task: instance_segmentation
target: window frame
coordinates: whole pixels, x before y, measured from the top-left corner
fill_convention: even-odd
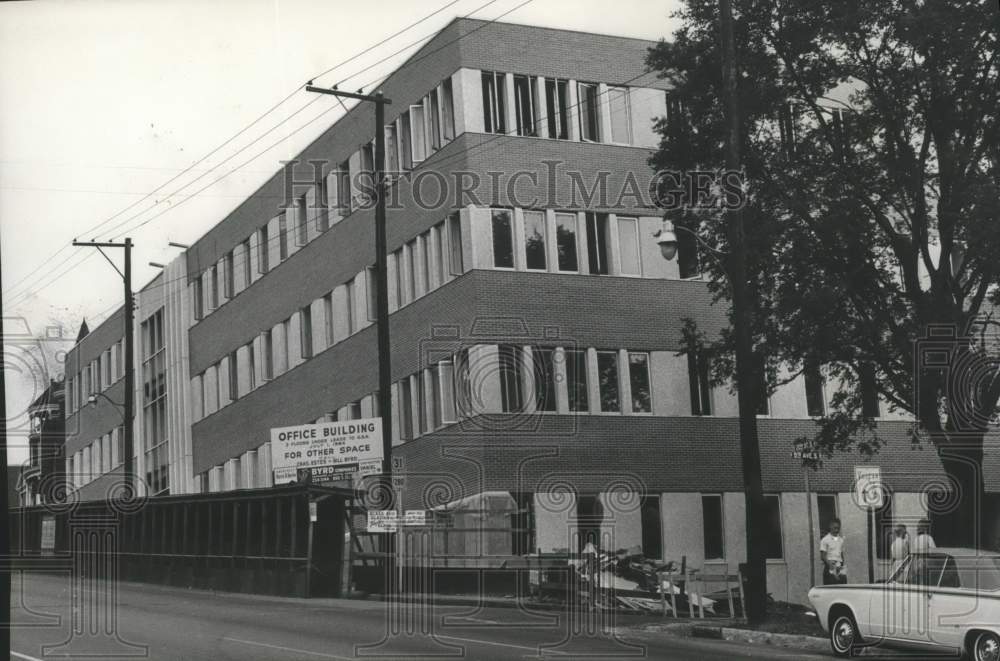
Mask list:
[[[526,271],[543,272],[548,272],[548,219],[547,214],[544,210],[530,209],[526,209],[522,211],[524,222],[524,262]],[[532,254],[529,248],[531,228],[532,221],[528,218],[540,218],[541,238],[541,254],[542,263],[541,267],[531,266]]]
[[[490,226],[493,264],[493,268],[499,270],[515,270],[517,265],[516,254],[515,222],[513,210],[499,207],[490,207],[491,221]],[[498,246],[497,222],[500,215],[505,215],[508,228],[507,233],[505,238],[509,238],[509,257],[510,265],[498,265],[498,248],[504,248],[506,251],[506,246]]]
[[[725,498],[723,493],[701,493],[703,536],[703,555],[705,561],[722,561],[726,560],[726,535]],[[710,542],[708,524],[708,511],[706,508],[706,502],[710,500],[715,500],[718,504],[718,530],[713,532],[718,533],[719,552],[717,555],[710,552],[715,549],[709,549]]]

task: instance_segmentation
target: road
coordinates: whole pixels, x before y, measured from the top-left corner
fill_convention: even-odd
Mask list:
[[[202,592],[132,583],[117,585],[117,617],[93,618],[92,614],[108,612],[99,605],[103,591],[82,589],[83,604],[74,609],[68,575],[23,574],[14,576],[12,614],[12,658],[24,661],[45,659],[148,658],[160,661],[200,661],[251,660],[284,661],[368,658],[438,658],[483,660],[556,658],[575,659],[649,658],[685,661],[730,658],[789,661],[827,658],[789,650],[669,636],[628,630],[627,626],[650,619],[639,616],[619,617],[615,622],[619,636],[601,634],[602,627],[571,626],[571,618],[563,612],[525,612],[508,608],[389,606],[383,602],[359,600],[304,600]],[[97,618],[105,633],[70,636],[74,621],[82,622],[84,631]],[[397,635],[387,634],[392,623],[399,623]]]

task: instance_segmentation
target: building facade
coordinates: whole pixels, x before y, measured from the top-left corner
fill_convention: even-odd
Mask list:
[[[576,549],[591,534],[607,549],[639,548],[649,556],[732,570],[745,559],[745,517],[734,393],[710,384],[705,359],[681,354],[683,324],[690,318],[709,336],[721,332],[727,320],[692,261],[665,262],[653,237],[662,215],[648,198],[649,156],[659,143],[654,122],[666,116],[669,85],[644,69],[648,41],[459,18],[448,25],[383,82],[389,124],[375,129],[371,108],[358,105],[197,241],[138,295],[136,357],[136,457],[150,493],[207,492],[272,486],[269,429],[303,423],[372,417],[378,413],[374,291],[374,218],[363,175],[373,169],[374,131],[383,129],[392,181],[387,219],[394,450],[408,508],[470,511],[462,526],[488,525],[492,533],[459,541],[467,561],[484,567],[511,555]],[[865,514],[853,503],[853,459],[839,456],[810,477],[789,457],[794,439],[810,433],[839,384],[813,373],[790,378],[761,408],[760,430],[769,513],[769,587],[775,598],[800,601],[819,575],[808,554],[834,515],[844,520],[850,573],[865,572]],[[68,382],[66,466],[79,488],[95,493],[120,460],[121,313],[93,330],[71,353],[80,369]],[[910,446],[909,422],[872,397],[883,435],[894,440],[878,459],[892,495],[878,522],[900,517],[914,523],[928,513],[923,491],[942,479],[935,452]]]

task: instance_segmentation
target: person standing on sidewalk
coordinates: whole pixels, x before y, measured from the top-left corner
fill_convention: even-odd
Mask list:
[[[910,543],[906,526],[902,523],[897,523],[894,529],[893,536],[890,547],[890,557],[892,561],[892,568],[890,574],[894,574],[910,554]]]
[[[920,520],[918,527],[918,532],[911,549],[913,553],[925,554],[937,548],[935,541],[930,533],[930,521],[925,518]]]
[[[824,563],[823,576],[823,585],[848,583],[845,569],[844,538],[841,534],[841,522],[837,517],[830,521],[830,530],[822,539],[820,543],[820,559]]]

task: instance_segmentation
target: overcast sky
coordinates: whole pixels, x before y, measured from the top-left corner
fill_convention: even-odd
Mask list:
[[[167,242],[191,243],[201,236],[341,114],[337,108],[311,124],[309,120],[336,102],[327,96],[264,137],[260,137],[312,98],[301,90],[226,147],[187,173],[183,172],[317,74],[357,54],[440,8],[444,9],[395,38],[316,80],[328,86],[346,79],[352,87],[370,83],[394,69],[428,37],[459,14],[498,20],[651,39],[667,37],[674,26],[675,0],[527,0],[493,0],[457,0],[385,0],[363,3],[334,0],[173,0],[169,2],[0,2],[0,238],[4,318],[23,317],[33,335],[43,334],[47,326],[59,325],[70,342],[84,316],[92,328],[122,303],[122,284],[117,272],[94,250],[68,247],[73,238],[121,239],[126,228],[134,242],[135,290],[157,274],[148,262],[169,262],[177,253]],[[8,419],[16,418],[45,386],[43,378],[6,360]],[[56,352],[61,342],[46,342],[47,369],[61,375]],[[142,198],[180,174],[152,197]]]

